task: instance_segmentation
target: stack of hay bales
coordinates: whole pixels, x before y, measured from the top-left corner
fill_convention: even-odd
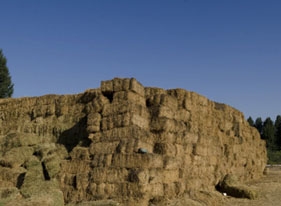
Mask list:
[[[163,167],[163,159],[158,155],[153,153],[153,144],[154,140],[149,132],[150,118],[150,114],[146,106],[145,92],[143,86],[134,79],[116,79],[109,81],[103,81],[101,84],[101,90],[102,94],[107,100],[102,109],[98,111],[92,110],[88,117],[88,124],[89,138],[93,141],[89,148],[89,152],[92,158],[91,163],[92,170],[89,172],[90,182],[89,187],[94,196],[101,199],[112,198],[117,199],[121,197],[129,202],[137,200],[140,201],[146,201],[148,187],[145,178],[140,178],[140,173],[146,173],[150,170]],[[147,152],[139,152],[141,147]]]
[[[95,204],[100,202],[113,200],[128,205],[142,205],[157,204],[161,205],[166,198],[172,199],[187,194],[195,194],[197,190],[213,191],[220,186],[223,179],[227,174],[235,174],[241,182],[262,176],[266,161],[266,154],[265,143],[260,138],[256,129],[249,126],[242,113],[235,109],[224,104],[215,103],[200,95],[181,89],[163,90],[165,89],[144,87],[134,79],[116,79],[101,82],[101,88],[87,90],[83,94],[73,95],[51,95],[40,97],[0,100],[0,204],[8,201],[15,203],[20,197],[21,203],[30,201],[37,202],[44,199],[48,199],[48,205],[53,205],[53,202],[71,204],[86,202]],[[1,196],[5,197],[2,202]]]

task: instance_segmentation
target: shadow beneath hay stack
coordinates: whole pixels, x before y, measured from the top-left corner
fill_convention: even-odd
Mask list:
[[[58,139],[58,142],[56,142],[65,146],[68,152],[71,152],[73,148],[77,146],[77,145],[84,146],[86,147],[90,145],[91,142],[90,141],[88,138],[88,134],[86,130],[87,124],[87,117],[83,117],[79,122],[69,129],[66,130],[62,132]]]

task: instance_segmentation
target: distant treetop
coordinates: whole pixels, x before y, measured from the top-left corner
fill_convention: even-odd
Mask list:
[[[6,64],[7,64],[7,60],[5,56],[3,54],[2,49],[0,49],[0,98],[7,98],[12,96],[14,91],[14,85],[11,80],[11,77],[9,73],[9,70]]]

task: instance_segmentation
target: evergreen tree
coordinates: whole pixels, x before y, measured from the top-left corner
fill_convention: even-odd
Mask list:
[[[276,118],[275,123],[275,143],[279,150],[280,148],[281,150],[281,117],[279,114]]]
[[[255,121],[254,127],[255,126],[259,132],[262,138],[263,123],[262,118],[260,117],[258,117]]]
[[[13,93],[13,87],[14,85],[12,83],[8,68],[6,64],[7,64],[7,60],[5,56],[4,56],[2,51],[0,48],[0,98],[4,98],[11,97]]]
[[[276,148],[275,145],[275,127],[273,122],[269,116],[268,119],[267,117],[263,124],[262,133],[262,139],[265,139],[267,144],[267,147],[271,149],[275,149]]]
[[[276,129],[281,122],[281,115],[277,115],[276,118],[275,123],[275,127]]]
[[[250,116],[247,120],[250,126],[254,126],[254,122],[251,116]]]

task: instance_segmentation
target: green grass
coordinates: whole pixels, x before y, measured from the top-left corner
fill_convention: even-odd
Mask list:
[[[272,150],[268,149],[267,152],[268,160],[268,164],[281,164],[281,150]]]

